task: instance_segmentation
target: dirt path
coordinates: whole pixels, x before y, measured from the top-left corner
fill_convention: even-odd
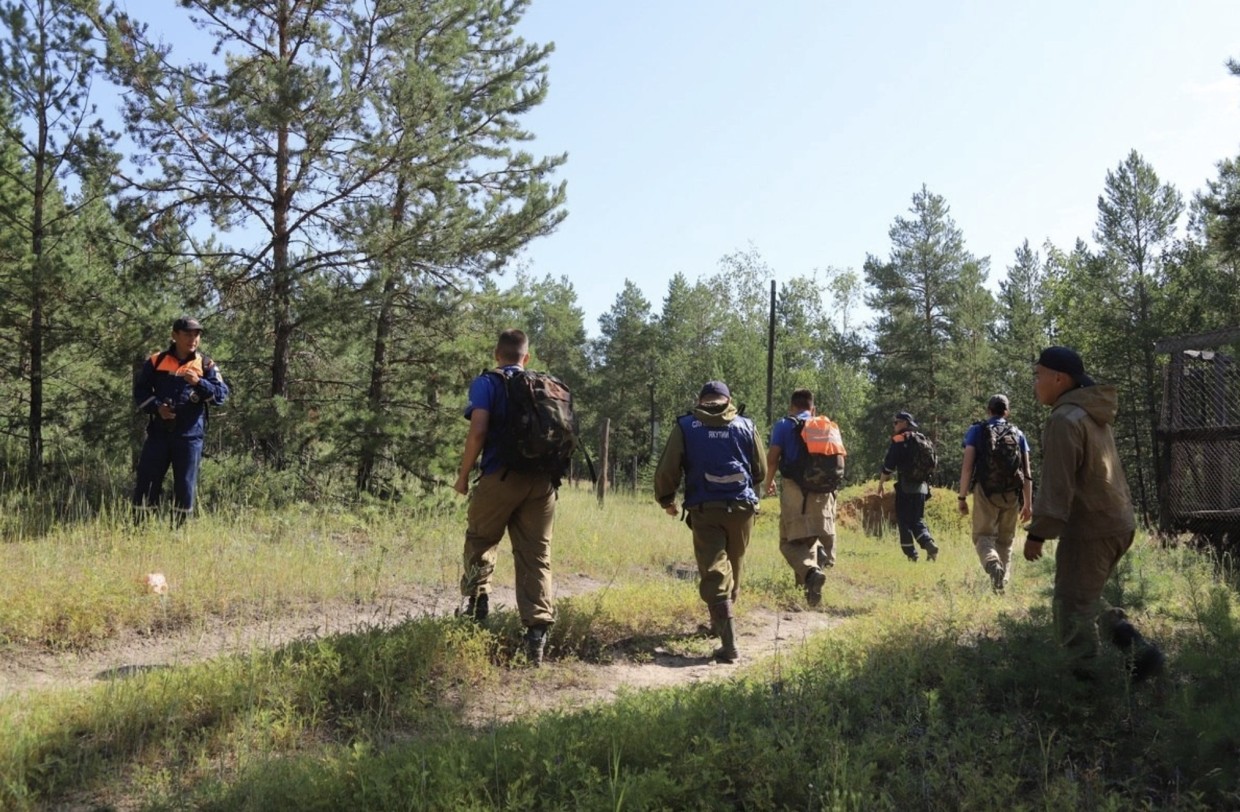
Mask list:
[[[736,678],[757,669],[776,677],[785,665],[784,658],[793,655],[816,633],[842,624],[845,619],[817,611],[778,612],[762,609],[742,610],[737,620],[737,646],[742,656],[736,664],[716,664],[708,654],[718,640],[702,640],[683,646],[654,647],[648,652],[637,652],[640,662],[628,661],[607,665],[552,660],[539,671],[515,671],[499,684],[464,702],[466,721],[482,728],[549,710],[569,711],[612,700],[625,691],[693,685],[704,682]]]
[[[294,641],[365,628],[388,627],[412,618],[449,614],[460,601],[453,590],[429,589],[417,595],[389,598],[371,604],[331,603],[304,608],[291,614],[260,620],[211,619],[192,629],[152,635],[129,631],[99,650],[67,653],[19,652],[9,653],[0,664],[0,698],[42,689],[81,687],[150,670],[183,666],[213,658],[275,648]],[[737,622],[741,661],[734,665],[717,665],[707,656],[715,641],[691,640],[635,653],[638,660],[606,665],[554,660],[539,672],[517,672],[468,702],[465,717],[475,724],[488,724],[551,708],[568,709],[608,700],[626,690],[683,685],[732,677],[770,657],[794,651],[815,633],[843,621],[821,612],[776,612],[756,609],[742,612]],[[582,575],[557,576],[557,594],[562,597],[589,593],[605,585]],[[512,588],[497,584],[492,594],[494,607],[511,607],[516,603]],[[779,666],[778,656],[768,665]]]

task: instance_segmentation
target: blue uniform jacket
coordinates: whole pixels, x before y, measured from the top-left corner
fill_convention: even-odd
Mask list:
[[[188,439],[203,438],[205,431],[208,404],[223,405],[230,392],[216,365],[200,353],[195,352],[186,360],[178,360],[173,347],[166,351],[153,354],[143,365],[134,382],[133,397],[138,410],[152,416],[147,433],[165,432],[173,436]],[[169,405],[176,412],[175,419],[168,425],[159,417],[158,408],[161,403]],[[175,374],[183,369],[194,369],[200,376],[199,384],[191,387],[183,376]]]

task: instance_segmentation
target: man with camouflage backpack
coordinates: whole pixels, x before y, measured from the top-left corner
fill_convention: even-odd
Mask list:
[[[915,543],[925,550],[928,561],[936,561],[939,550],[924,520],[925,503],[930,497],[929,483],[938,462],[932,441],[919,431],[913,416],[908,411],[899,411],[893,417],[893,435],[884,459],[877,490],[877,495],[882,496],[886,480],[898,470],[899,477],[894,489],[896,518],[902,552],[914,563],[919,559]]]
[[[958,490],[958,508],[962,517],[969,514],[968,493],[973,495],[972,538],[982,567],[990,577],[993,590],[1001,594],[1010,578],[1010,555],[1015,536],[1017,520],[1027,522],[1032,514],[1032,485],[1029,446],[1023,432],[1008,420],[1009,400],[1004,394],[995,394],[987,404],[988,418],[970,426],[963,439],[964,455]]]
[[[777,422],[772,430],[767,455],[767,471],[763,492],[770,497],[775,494],[775,472],[780,471],[782,483],[779,550],[794,571],[797,585],[804,586],[808,605],[818,607],[826,578],[823,569],[833,567],[836,559],[835,540],[836,492],[843,478],[845,451],[838,425],[825,416],[815,414],[813,396],[809,389],[798,389],[792,393],[788,414]]]
[[[461,592],[465,604],[459,612],[482,624],[489,614],[490,583],[498,555],[498,545],[507,529],[512,546],[515,567],[517,608],[525,631],[526,652],[532,666],[541,666],[550,626],[554,623],[554,597],[550,553],[557,490],[576,441],[571,395],[561,381],[547,374],[524,369],[530,358],[527,335],[517,328],[501,332],[494,353],[497,369],[485,371],[472,382],[464,415],[470,423],[454,490],[463,495],[469,494],[469,476],[481,452],[481,473],[469,500]]]

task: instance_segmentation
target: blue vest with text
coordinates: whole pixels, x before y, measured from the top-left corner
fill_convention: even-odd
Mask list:
[[[750,419],[738,416],[726,426],[708,426],[691,414],[678,418],[685,444],[685,488],[684,507],[693,507],[707,502],[730,501],[757,503],[758,499],[753,486],[751,455],[755,448],[755,427]]]

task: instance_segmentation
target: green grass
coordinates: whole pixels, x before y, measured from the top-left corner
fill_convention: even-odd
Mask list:
[[[878,540],[846,528],[821,610],[846,619],[773,668],[759,662],[734,670],[735,679],[676,689],[626,692],[612,704],[480,724],[467,710],[476,696],[546,694],[570,687],[597,662],[633,656],[680,639],[705,616],[693,583],[668,576],[669,562],[691,562],[689,532],[648,500],[612,495],[601,511],[588,493],[564,490],[558,514],[554,558],[557,572],[587,575],[603,587],[559,601],[551,667],[535,672],[520,667],[519,623],[504,611],[486,631],[449,618],[421,619],[177,669],[155,669],[85,689],[46,690],[0,701],[0,808],[27,809],[56,805],[166,809],[910,809],[1210,809],[1240,807],[1240,636],[1235,589],[1199,556],[1139,540],[1108,591],[1169,654],[1170,677],[1132,690],[1113,656],[1094,685],[1073,681],[1049,634],[1051,561],[1019,563],[1008,595],[993,597],[948,492],[930,502],[930,522],[944,552],[936,564],[905,562],[892,533]],[[11,649],[97,646],[122,629],[199,623],[216,616],[264,618],[312,601],[377,599],[457,582],[463,515],[460,504],[425,513],[297,511],[205,516],[178,535],[91,521],[0,546],[0,563],[11,576],[0,588],[0,627]],[[801,598],[776,547],[776,503],[769,499],[751,545],[740,612],[792,608]],[[158,567],[173,584],[165,600],[142,592],[133,577]],[[504,554],[496,579],[511,585],[511,557]]]

